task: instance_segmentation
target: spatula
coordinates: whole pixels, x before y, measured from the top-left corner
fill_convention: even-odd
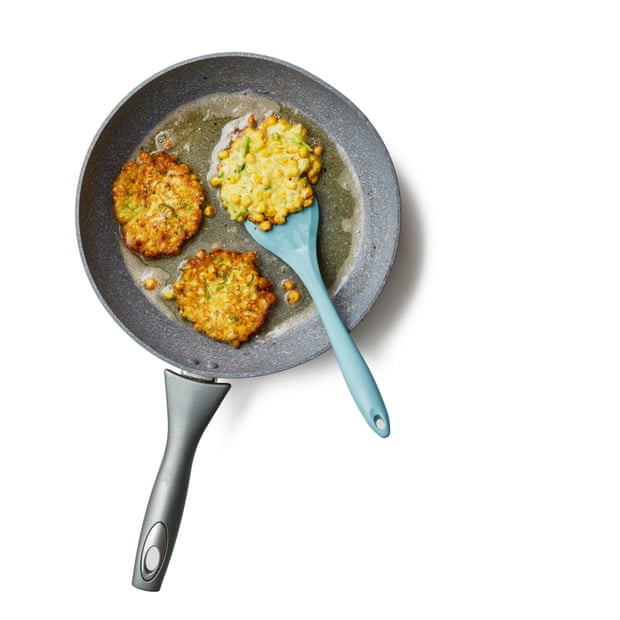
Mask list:
[[[312,205],[295,214],[289,215],[285,224],[275,225],[267,232],[261,231],[256,224],[246,220],[245,226],[250,235],[263,247],[289,265],[303,282],[314,302],[325,328],[345,381],[360,411],[371,428],[381,437],[387,437],[390,432],[389,418],[382,398],[371,372],[333,305],[320,273],[317,256],[317,238],[319,218],[319,205],[315,197]]]

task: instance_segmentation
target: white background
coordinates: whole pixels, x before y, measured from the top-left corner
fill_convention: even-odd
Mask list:
[[[5,618],[176,618],[477,619],[619,618],[620,614],[620,393],[620,242],[620,24],[613,1],[447,1],[342,5],[318,0],[287,5],[239,1],[226,3],[192,2],[20,3],[3,17],[2,54],[2,353],[0,615]],[[183,524],[164,585],[157,595],[130,586],[137,535],[165,440],[164,364],[130,339],[102,308],[82,269],[74,227],[75,194],[81,165],[95,132],[120,99],[155,72],[198,55],[234,51],[255,52],[286,60],[322,78],[353,101],[371,120],[391,153],[401,184],[403,217],[400,251],[386,290],[354,335],[377,379],[390,412],[393,434],[384,441],[370,431],[352,404],[331,352],[297,369],[263,378],[237,381],[206,432],[197,452]]]

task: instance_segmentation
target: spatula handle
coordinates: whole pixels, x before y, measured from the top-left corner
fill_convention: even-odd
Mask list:
[[[387,437],[390,432],[389,417],[382,397],[372,374],[369,368],[342,321],[335,308],[327,291],[320,274],[316,273],[317,267],[307,268],[299,268],[298,273],[304,282],[313,300],[324,325],[343,376],[352,396],[364,418],[373,430],[381,437]]]

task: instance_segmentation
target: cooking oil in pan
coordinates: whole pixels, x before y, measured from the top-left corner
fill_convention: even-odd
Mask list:
[[[318,256],[323,279],[330,292],[335,293],[345,280],[357,248],[361,230],[360,192],[356,175],[344,151],[315,123],[299,111],[250,92],[209,95],[181,107],[157,125],[136,149],[134,157],[141,151],[165,150],[176,156],[179,162],[186,163],[200,179],[205,193],[204,206],[213,205],[215,213],[212,217],[204,217],[199,233],[184,245],[180,255],[154,259],[144,259],[122,246],[124,260],[136,284],[153,304],[169,317],[180,321],[174,300],[166,300],[164,293],[178,277],[181,265],[200,249],[210,250],[215,247],[243,252],[254,250],[257,254],[256,263],[262,274],[268,278],[278,299],[261,331],[261,339],[280,332],[305,314],[311,306],[311,301],[302,283],[286,264],[259,246],[247,233],[243,225],[231,220],[220,202],[217,190],[208,181],[213,171],[218,152],[229,143],[226,132],[252,113],[259,120],[272,112],[293,121],[301,122],[308,130],[308,143],[323,145],[323,170],[314,188],[320,207],[320,222],[318,238]],[[301,294],[300,302],[290,305],[286,300],[287,291],[280,285],[286,280],[292,280]],[[153,288],[144,286],[148,280],[156,283]]]

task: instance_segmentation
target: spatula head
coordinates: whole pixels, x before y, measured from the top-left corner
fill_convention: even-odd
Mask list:
[[[319,205],[315,196],[311,206],[305,208],[300,212],[289,215],[285,224],[275,225],[268,231],[262,232],[255,223],[246,220],[245,225],[247,231],[261,246],[280,258],[294,269],[300,255],[312,256],[316,261],[316,251],[319,217]]]

